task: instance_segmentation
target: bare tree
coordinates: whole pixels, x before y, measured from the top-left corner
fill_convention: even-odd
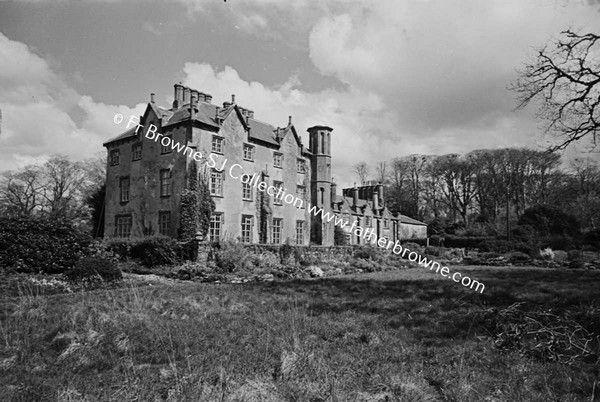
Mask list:
[[[519,77],[509,88],[518,94],[518,109],[532,103],[538,105],[537,117],[546,123],[546,132],[556,135],[559,139],[558,143],[550,147],[551,151],[565,149],[568,145],[585,137],[592,137],[594,146],[596,146],[596,136],[600,129],[600,36],[592,33],[580,34],[568,30],[562,32],[559,38],[538,51],[536,58],[519,71]]]
[[[388,181],[388,166],[386,161],[382,161],[380,162],[379,162],[376,168],[377,178],[378,182],[384,184]]]
[[[362,186],[366,183],[366,182],[370,173],[369,174],[369,169],[367,164],[364,162],[360,162],[354,166],[354,171],[357,175]]]
[[[31,216],[42,208],[43,198],[43,186],[41,170],[38,166],[28,166],[19,171],[12,171],[4,172],[0,181],[0,208],[3,214],[11,216],[27,217]]]

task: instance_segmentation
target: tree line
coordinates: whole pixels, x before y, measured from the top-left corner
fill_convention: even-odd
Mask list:
[[[491,150],[476,150],[465,154],[429,155],[412,155],[400,157],[371,166],[363,162],[356,165],[353,170],[361,183],[371,180],[383,183],[386,189],[386,205],[393,213],[401,213],[429,223],[442,222],[447,226],[456,226],[478,234],[498,235],[506,232],[506,225],[517,220],[527,208],[536,205],[552,205],[575,217],[583,230],[596,229],[600,227],[600,162],[591,158],[578,158],[565,165],[558,154],[524,148],[506,148]]]

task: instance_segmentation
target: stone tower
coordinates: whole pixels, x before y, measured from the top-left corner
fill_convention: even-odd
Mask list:
[[[329,212],[332,215],[331,201],[331,186],[332,182],[331,173],[331,136],[332,128],[325,126],[313,126],[307,130],[309,133],[309,147],[312,154],[311,159],[311,204],[322,210],[323,215],[314,216],[314,214],[311,214],[311,243],[313,244],[330,246],[334,244],[334,222],[324,222],[322,216]]]

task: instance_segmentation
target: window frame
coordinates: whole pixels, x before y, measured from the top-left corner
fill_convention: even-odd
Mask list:
[[[116,166],[120,164],[120,149],[118,148],[114,149],[112,149],[109,153],[109,162],[110,166]],[[116,154],[116,158],[115,156]]]
[[[172,221],[171,220],[171,211],[159,211],[158,220],[158,224],[159,234],[162,235],[166,236],[170,236],[171,226]],[[168,217],[166,230],[163,230],[163,219],[164,217]]]
[[[140,142],[132,144],[131,152],[132,154],[132,161],[138,161],[142,159],[142,144],[143,143]],[[139,150],[139,154],[138,152]]]
[[[168,138],[170,139],[168,147],[162,144],[162,140],[161,138],[160,144],[161,148],[160,149],[160,154],[162,155],[172,153],[173,149],[172,148],[173,138],[172,134],[167,134],[169,135],[163,135],[163,138]]]
[[[115,216],[115,229],[114,233],[115,237],[123,238],[127,238],[131,236],[132,222],[132,214],[119,214]],[[120,220],[123,219],[127,219],[126,223],[121,223]],[[127,229],[122,233],[120,229],[124,227]]]
[[[279,206],[283,205],[282,199],[275,196],[279,193],[279,188],[281,187],[282,191],[284,188],[284,182],[280,181],[275,181],[274,179],[273,184],[274,189],[275,187],[275,194],[273,200],[273,205],[279,205]]]
[[[254,162],[255,148],[253,145],[247,144],[243,144],[243,160],[248,161]],[[249,150],[250,155],[248,158],[246,155],[246,151]]]
[[[276,168],[282,169],[283,167],[283,161],[284,157],[283,153],[275,151],[274,150],[273,157],[273,166]],[[279,164],[276,162],[279,161]]]
[[[224,143],[225,141],[224,137],[213,135],[211,141],[211,151],[212,153],[221,154],[221,156],[224,152],[223,153]],[[219,150],[215,150],[215,146],[217,143],[219,147]]]
[[[160,197],[164,198],[169,197],[171,196],[172,192],[172,181],[171,183],[172,176],[171,169],[161,169],[159,175],[159,185]],[[163,173],[167,173],[168,175],[167,177],[163,177]]]
[[[252,243],[252,234],[254,222],[254,215],[242,215],[241,220],[241,239],[242,243]]]
[[[128,176],[123,176],[119,178],[119,202],[123,204],[129,202],[130,200],[130,177]],[[126,186],[123,186],[123,183],[126,183]]]
[[[305,160],[301,158],[297,158],[297,173],[304,174],[306,173],[306,162]]]
[[[242,182],[242,200],[245,201],[253,201],[253,192],[252,187],[249,182],[249,180],[246,182]],[[249,178],[252,176],[245,174],[244,173],[241,177],[247,176]]]
[[[305,233],[304,227],[305,221],[301,220],[297,220],[296,223],[296,245],[304,245],[304,241]]]
[[[211,216],[209,226],[209,241],[214,243],[215,242],[220,242],[221,234],[224,222],[224,212],[214,212]]]
[[[212,169],[210,173],[209,188],[209,192],[211,196],[219,197],[223,197],[224,183],[225,178],[223,177],[225,176],[223,171],[219,171],[215,169]],[[213,178],[215,181],[215,186],[218,182],[219,184],[219,193],[215,192],[214,189],[216,188],[213,184]],[[213,176],[213,175],[217,175],[218,176]]]
[[[283,218],[273,218],[272,231],[272,244],[281,244],[282,235],[283,231]],[[277,240],[276,242],[276,238],[277,236]]]

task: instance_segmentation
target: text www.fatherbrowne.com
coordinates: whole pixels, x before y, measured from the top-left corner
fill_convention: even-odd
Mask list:
[[[391,249],[393,253],[407,259],[412,262],[417,262],[420,266],[434,270],[442,276],[483,294],[485,288],[484,284],[458,272],[451,272],[449,268],[440,264],[402,246],[398,240],[394,242],[382,237],[378,237],[373,228],[364,229],[355,221],[350,225],[349,221],[345,220],[330,212],[325,212],[320,208],[309,203],[303,199],[289,193],[283,187],[276,187],[260,180],[260,176],[256,172],[251,175],[243,174],[243,167],[235,163],[229,167],[228,172],[231,177],[262,191],[277,199],[299,208],[308,208],[309,212],[316,217],[320,215],[323,222],[333,223],[348,232],[382,248]],[[144,136],[149,140],[160,143],[163,147],[168,147],[193,159],[198,162],[204,162],[208,168],[215,169],[220,172],[224,171],[227,165],[227,159],[221,162],[218,155],[211,153],[205,158],[200,151],[172,140],[172,138],[157,132],[158,128],[154,125],[150,124]],[[133,124],[137,124],[136,133],[143,128],[137,117],[131,116],[127,125],[127,129]],[[123,121],[123,116],[119,114],[114,116],[114,122],[118,124]]]

